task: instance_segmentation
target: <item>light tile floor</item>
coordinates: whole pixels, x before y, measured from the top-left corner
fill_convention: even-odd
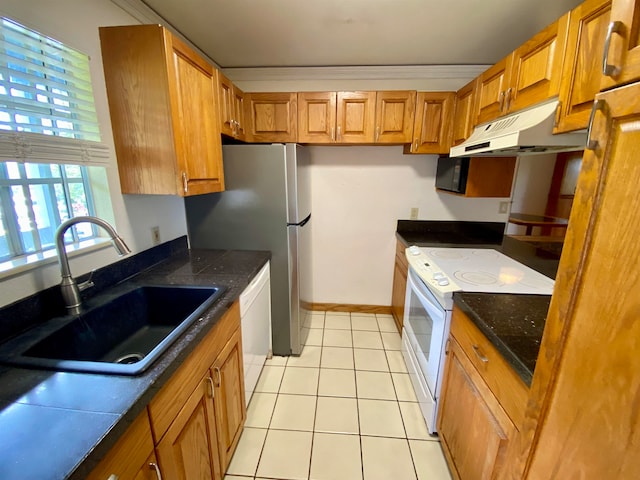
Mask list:
[[[437,436],[428,435],[402,355],[400,338],[391,315],[310,312],[303,325],[309,329],[307,343],[300,357],[275,357],[267,361],[250,404],[244,431],[224,480],[270,479],[287,480],[451,480]]]

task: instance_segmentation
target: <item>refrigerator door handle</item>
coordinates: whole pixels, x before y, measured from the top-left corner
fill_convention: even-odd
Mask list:
[[[287,226],[297,226],[302,227],[307,224],[310,221],[311,215],[310,213],[305,219],[300,222],[296,223],[287,223]]]

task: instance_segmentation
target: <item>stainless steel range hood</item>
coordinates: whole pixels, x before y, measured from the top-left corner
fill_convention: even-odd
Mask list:
[[[553,135],[553,130],[558,100],[552,100],[478,126],[466,141],[459,145],[451,148],[450,157],[473,156],[510,156],[580,150],[584,148],[586,140],[586,132],[582,131]]]

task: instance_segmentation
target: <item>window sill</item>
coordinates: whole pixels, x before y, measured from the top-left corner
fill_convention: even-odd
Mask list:
[[[0,280],[32,270],[50,264],[57,263],[58,259],[56,250],[52,249],[40,253],[23,256],[6,262],[0,263]],[[67,245],[66,248],[68,258],[72,258],[76,256],[107,248],[111,245],[110,239],[102,238],[98,238]]]

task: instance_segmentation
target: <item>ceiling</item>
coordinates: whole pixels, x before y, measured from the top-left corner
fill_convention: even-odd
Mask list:
[[[466,65],[493,64],[543,28],[580,3],[580,0],[262,0],[142,0],[151,8],[223,68],[237,67],[356,66],[427,65]]]

